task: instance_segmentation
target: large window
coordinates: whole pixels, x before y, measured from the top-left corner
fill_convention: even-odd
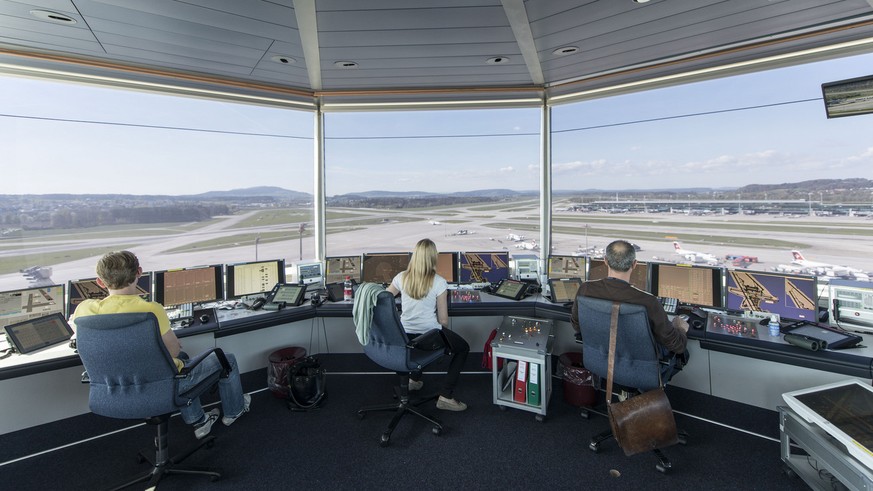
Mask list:
[[[299,239],[300,224],[312,221],[313,167],[312,114],[307,112],[32,79],[4,77],[0,81],[0,134],[4,134],[3,169],[0,192],[0,290],[20,288],[35,280],[56,283],[93,276],[96,259],[105,252],[125,248],[138,254],[145,270],[269,259],[297,260],[299,255],[313,256],[312,227],[304,227],[302,244]]]
[[[824,276],[839,276],[846,268],[804,266],[790,251],[799,250],[806,260],[873,271],[873,241],[870,218],[873,214],[873,148],[869,135],[873,115],[827,120],[821,98],[821,83],[869,74],[873,55],[864,55],[555,107],[553,113],[553,244],[557,253],[602,255],[602,248],[612,239],[625,238],[640,246],[639,259],[710,263],[710,255],[726,266],[811,272]]]
[[[327,256],[365,253],[411,251],[418,239],[430,237],[441,251],[509,251],[513,254],[539,254],[539,137],[540,109],[501,109],[497,110],[412,111],[373,113],[327,113],[325,120],[326,132]]]

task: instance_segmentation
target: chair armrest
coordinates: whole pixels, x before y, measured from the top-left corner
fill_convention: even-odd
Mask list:
[[[188,360],[186,364],[175,377],[178,379],[186,377],[191,370],[200,363],[208,356],[213,353],[215,353],[222,367],[222,371],[221,378],[227,378],[231,370],[230,364],[221,348],[211,348]]]
[[[451,344],[441,329],[433,329],[418,336],[407,343],[407,348],[425,351],[430,351],[445,350],[446,353],[451,353],[452,349]]]

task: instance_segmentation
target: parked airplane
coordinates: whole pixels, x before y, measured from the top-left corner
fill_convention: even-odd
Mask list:
[[[712,254],[699,252],[683,249],[681,245],[678,241],[674,241],[673,244],[676,254],[678,254],[687,260],[696,263],[702,263],[714,266],[719,264],[718,258]]]
[[[519,249],[532,250],[536,250],[540,249],[536,241],[526,241],[524,242],[520,242],[516,244],[515,243],[515,247]]]
[[[506,237],[506,239],[511,240],[517,242],[525,240],[526,237],[523,235],[519,235],[511,233],[509,233]]]
[[[858,274],[864,274],[863,270],[846,266],[837,265],[813,261],[805,259],[802,253],[797,250],[793,250],[791,251],[793,258],[792,264],[818,272],[835,276],[850,276]]]
[[[428,221],[429,224],[434,225],[439,225],[442,223],[440,222],[432,219]]]

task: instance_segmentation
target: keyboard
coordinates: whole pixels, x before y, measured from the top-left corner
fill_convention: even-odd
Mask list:
[[[666,297],[659,297],[659,301],[667,314],[674,315],[678,312],[678,301],[676,298]]]

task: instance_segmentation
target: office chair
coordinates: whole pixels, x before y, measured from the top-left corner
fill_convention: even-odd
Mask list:
[[[418,410],[417,406],[425,402],[435,400],[438,394],[410,401],[408,382],[410,373],[420,370],[450,352],[450,346],[440,329],[434,329],[423,334],[410,341],[400,321],[394,297],[389,291],[383,291],[378,293],[369,332],[368,343],[363,346],[365,354],[373,361],[384,368],[395,371],[399,378],[399,386],[394,387],[395,395],[399,402],[387,404],[364,407],[357,412],[359,418],[363,418],[367,412],[378,411],[395,411],[387,429],[381,436],[380,446],[388,446],[392,432],[404,415],[412,414],[433,424],[432,431],[436,436],[441,434],[443,426],[437,419]],[[434,350],[429,349],[441,345],[442,348]],[[428,349],[420,349],[416,346],[427,347]]]
[[[144,454],[139,455],[153,464],[151,469],[114,488],[119,489],[149,480],[149,487],[155,486],[165,474],[196,474],[209,476],[213,482],[221,476],[215,471],[177,467],[179,463],[203,446],[211,447],[214,443],[214,436],[208,436],[179,456],[170,458],[168,446],[168,423],[170,415],[212,387],[222,377],[227,377],[231,367],[220,348],[208,350],[190,361],[183,371],[179,372],[161,337],[157,319],[152,313],[96,314],[77,318],[77,347],[86,372],[82,380],[89,382],[89,407],[94,414],[121,419],[144,419],[147,424],[156,426],[157,435],[154,441],[155,452],[154,461]],[[177,381],[213,351],[224,368],[183,394],[177,395]]]
[[[662,362],[659,349],[653,338],[645,307],[640,305],[621,303],[619,313],[613,377],[614,383],[623,391],[638,394],[658,387],[661,383]],[[578,296],[578,313],[583,346],[583,365],[603,380],[607,378],[611,312],[613,302],[609,300]],[[595,452],[599,451],[600,444],[613,436],[611,429],[592,437],[588,448]],[[658,448],[654,452],[658,459],[657,470],[663,473],[669,472],[672,464]],[[687,433],[679,431],[679,443],[686,444]]]

